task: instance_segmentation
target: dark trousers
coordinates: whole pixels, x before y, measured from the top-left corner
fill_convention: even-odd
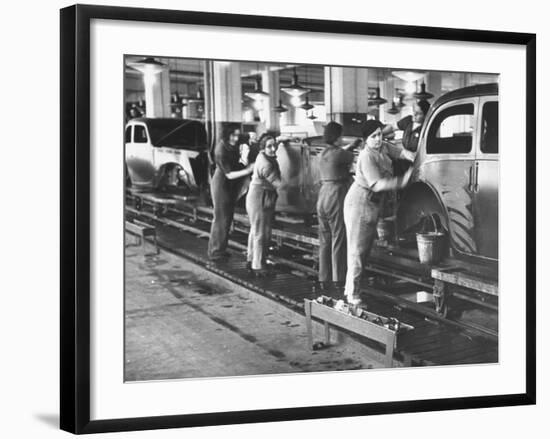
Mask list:
[[[226,252],[230,228],[233,218],[236,201],[236,194],[234,188],[235,186],[232,181],[228,180],[220,169],[216,169],[211,181],[211,193],[214,213],[213,218],[208,246],[208,256],[213,259],[223,257]]]
[[[318,278],[320,282],[334,281],[335,282],[344,282],[346,274],[346,233],[343,212],[343,204],[348,186],[346,182],[324,182],[321,187],[317,204],[317,210],[319,226],[318,232],[319,236],[319,271]]]

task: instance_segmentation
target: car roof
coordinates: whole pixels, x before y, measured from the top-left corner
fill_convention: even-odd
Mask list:
[[[434,109],[445,103],[455,100],[465,98],[481,96],[492,95],[498,95],[498,83],[489,83],[487,84],[480,84],[466,87],[454,90],[443,95],[437,99],[433,105]]]

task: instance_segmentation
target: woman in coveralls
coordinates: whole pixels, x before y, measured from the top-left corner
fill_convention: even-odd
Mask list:
[[[346,237],[343,213],[343,203],[351,181],[350,169],[354,156],[350,150],[358,143],[351,144],[345,147],[340,147],[343,128],[339,123],[329,121],[324,130],[324,140],[327,145],[319,157],[319,169],[321,184],[317,204],[319,247],[319,270],[318,279],[321,290],[325,290],[331,280],[337,288],[341,288],[344,284],[346,273]]]
[[[355,179],[346,196],[344,203],[344,219],[347,237],[347,272],[345,286],[345,293],[348,303],[356,305],[361,303],[359,290],[364,258],[368,257],[375,237],[377,233],[376,228],[380,212],[383,206],[386,192],[405,187],[410,179],[412,168],[407,171],[404,176],[393,177],[392,166],[392,160],[401,159],[414,161],[414,153],[396,146],[382,142],[382,129],[384,125],[379,120],[369,120],[363,126],[362,133],[365,143],[365,147],[359,154],[355,175]]]
[[[240,187],[239,180],[252,173],[253,166],[242,162],[239,147],[240,130],[238,126],[232,125],[225,128],[222,139],[214,148],[214,160],[216,169],[211,180],[211,190],[214,212],[208,247],[208,255],[211,260],[216,261],[229,257],[227,250],[229,231],[233,217],[235,207],[239,194]]]
[[[420,100],[413,106],[413,115],[406,116],[398,121],[396,128],[388,124],[383,130],[383,134],[390,134],[396,129],[403,130],[402,143],[404,149],[413,152],[417,151],[420,134],[424,121],[430,107],[430,103],[426,100]],[[400,175],[404,173],[408,168],[409,164],[399,160],[394,165],[394,170],[395,174]]]
[[[265,259],[271,236],[272,221],[274,216],[277,197],[277,189],[281,183],[280,169],[276,157],[278,146],[273,136],[265,136],[261,142],[261,150],[256,159],[246,200],[246,208],[250,223],[250,230],[248,238],[247,266],[258,276],[266,275]]]

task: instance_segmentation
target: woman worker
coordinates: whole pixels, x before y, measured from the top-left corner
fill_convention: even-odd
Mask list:
[[[261,139],[260,152],[256,159],[246,200],[246,209],[249,216],[250,226],[248,241],[247,264],[253,271],[254,275],[261,276],[267,274],[265,259],[271,236],[271,229],[277,197],[277,190],[281,183],[280,169],[276,157],[278,146],[273,136],[266,136]]]
[[[403,130],[402,144],[405,149],[412,152],[416,152],[417,150],[420,133],[426,116],[430,107],[430,103],[426,100],[420,100],[413,106],[413,114],[400,119],[397,123],[397,127],[394,127],[388,124],[383,130],[383,134],[386,135],[391,133],[397,129]],[[394,170],[397,175],[401,175],[408,169],[409,165],[400,160],[398,160],[394,165]]]
[[[369,255],[376,234],[376,230],[379,214],[382,209],[386,192],[406,186],[412,173],[411,167],[404,176],[393,177],[392,168],[392,159],[414,160],[414,153],[404,149],[382,142],[382,130],[384,126],[379,120],[369,120],[363,125],[362,134],[366,145],[359,155],[356,168],[355,179],[345,198],[344,205],[344,219],[347,237],[347,272],[345,286],[345,293],[348,303],[357,305],[361,302],[359,290],[364,258]]]
[[[321,290],[326,289],[331,280],[337,288],[343,286],[346,274],[346,237],[343,213],[343,207],[344,199],[350,184],[350,169],[354,156],[350,150],[358,144],[356,142],[345,147],[340,147],[343,128],[339,123],[329,121],[324,130],[324,140],[327,145],[319,157],[319,169],[321,184],[317,204],[319,247],[319,270],[318,279]]]
[[[225,127],[222,139],[215,147],[213,157],[216,168],[211,181],[211,193],[214,210],[213,219],[208,246],[208,256],[210,260],[216,261],[229,257],[227,247],[229,231],[233,217],[235,205],[237,201],[240,187],[239,180],[252,173],[253,165],[247,165],[243,168],[239,147],[240,127],[233,125]]]

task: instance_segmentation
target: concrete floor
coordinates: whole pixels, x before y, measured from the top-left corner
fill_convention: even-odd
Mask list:
[[[236,285],[180,257],[164,252],[157,256],[143,256],[141,247],[129,246],[126,250],[125,334],[125,381],[138,381],[200,377],[230,376],[358,369],[382,367],[383,356],[346,335],[333,330],[331,346],[315,351],[308,347],[304,317],[280,304]],[[314,324],[314,337],[317,342],[323,340],[324,332],[322,325]]]

